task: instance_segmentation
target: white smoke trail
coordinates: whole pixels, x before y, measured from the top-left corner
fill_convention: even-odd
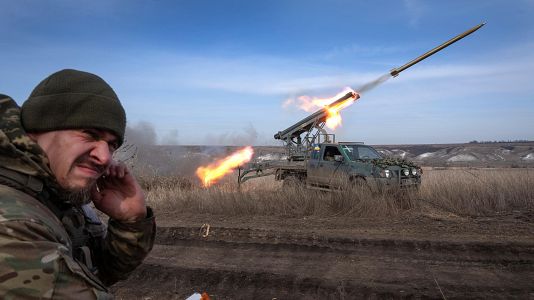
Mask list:
[[[365,84],[361,86],[357,89],[354,90],[360,94],[360,95],[366,93],[366,92],[371,90],[388,80],[388,79],[392,77],[389,73],[387,73],[372,81]]]

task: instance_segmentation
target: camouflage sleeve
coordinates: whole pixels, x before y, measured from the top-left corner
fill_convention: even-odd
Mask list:
[[[105,286],[85,268],[74,260],[68,246],[69,244],[68,237],[65,232],[61,230],[60,224],[55,224],[46,213],[32,214],[31,209],[40,210],[37,204],[27,209],[18,210],[23,206],[11,205],[13,201],[6,203],[5,199],[0,199],[0,299],[112,299]],[[20,215],[30,212],[27,218]]]
[[[107,233],[100,252],[96,254],[97,262],[99,270],[99,277],[106,285],[110,285],[120,280],[126,279],[131,272],[141,263],[151,250],[153,246],[156,230],[155,218],[151,208],[147,206],[147,217],[140,221],[129,223],[125,223],[112,219],[109,220]]]

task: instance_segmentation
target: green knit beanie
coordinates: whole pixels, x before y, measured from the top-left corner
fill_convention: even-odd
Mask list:
[[[126,117],[125,112],[117,96],[111,87],[100,77],[90,73],[69,69],[65,69],[50,75],[37,85],[27,100],[22,104],[21,117],[22,125],[27,132],[37,132],[70,129],[85,129],[92,128],[110,131],[118,137],[120,145],[123,141],[126,123]]]

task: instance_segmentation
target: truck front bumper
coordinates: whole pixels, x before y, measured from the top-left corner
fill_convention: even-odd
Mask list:
[[[421,178],[419,175],[419,177],[397,178],[399,177],[387,178],[374,178],[370,181],[374,181],[375,184],[379,186],[398,187],[403,188],[416,187],[420,186],[421,182]]]

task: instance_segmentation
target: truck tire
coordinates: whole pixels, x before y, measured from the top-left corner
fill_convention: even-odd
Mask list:
[[[371,189],[371,188],[365,179],[361,177],[355,177],[351,179],[352,188],[359,190],[366,191],[370,191]]]

